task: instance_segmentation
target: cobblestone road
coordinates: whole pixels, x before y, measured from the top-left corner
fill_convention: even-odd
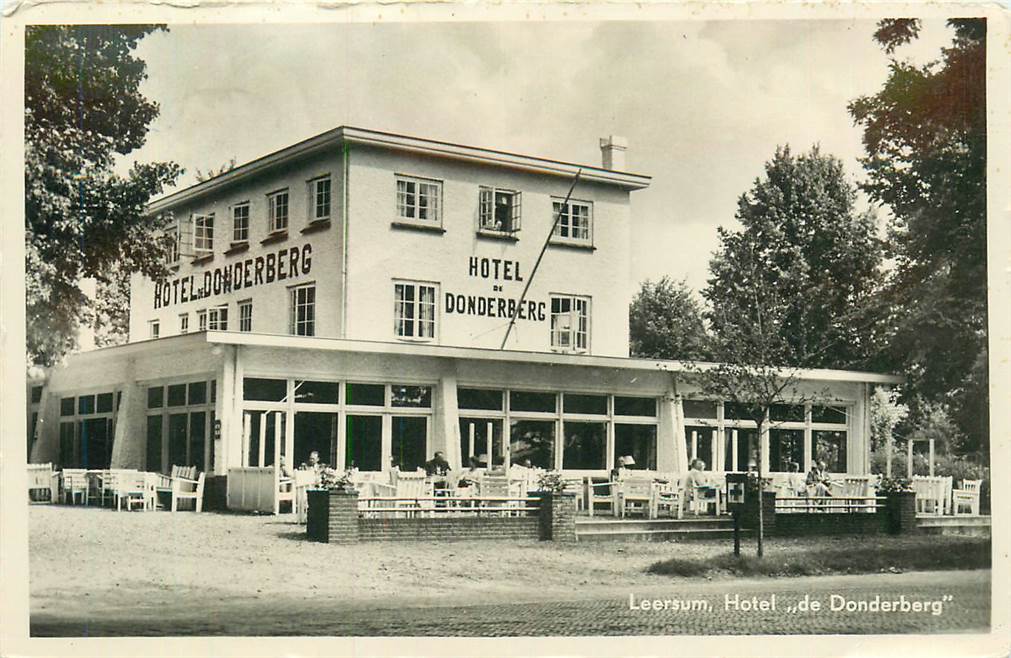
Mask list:
[[[961,632],[987,631],[990,621],[990,571],[972,571],[818,577],[740,581],[728,580],[685,584],[685,580],[667,587],[636,591],[615,587],[614,596],[581,599],[576,591],[570,600],[539,601],[509,602],[425,605],[409,601],[397,608],[390,605],[353,606],[320,600],[222,601],[213,609],[198,613],[166,609],[156,616],[134,609],[119,616],[105,614],[95,619],[65,619],[54,613],[32,614],[32,636],[173,635],[478,636],[623,635],[834,634]],[[851,600],[898,600],[901,595],[909,601],[938,601],[949,595],[941,612],[882,612],[829,610],[832,594]],[[629,594],[637,599],[670,598],[707,601],[703,610],[683,611],[630,609]],[[724,596],[767,599],[776,594],[776,611],[726,609]],[[789,611],[804,595],[823,604],[822,611]]]

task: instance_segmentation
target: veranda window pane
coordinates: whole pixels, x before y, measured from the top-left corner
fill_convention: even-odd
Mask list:
[[[185,384],[169,385],[168,388],[168,395],[167,406],[184,406],[186,403],[186,390],[187,388]]]
[[[497,410],[502,410],[503,406],[503,392],[500,390],[491,390],[460,388],[457,390],[459,408],[464,409]]]
[[[547,393],[516,391],[510,392],[510,410],[515,411],[542,412],[552,413],[556,412],[556,394],[552,393]]]
[[[385,406],[385,386],[381,384],[366,384],[348,383],[345,388],[346,394],[346,404],[351,405]]]
[[[338,404],[339,386],[336,382],[323,382],[296,380],[295,385],[295,401],[301,403],[330,404]]]
[[[399,407],[426,408],[431,408],[431,388],[422,386],[412,386],[394,385],[391,387],[392,393],[392,407]]]
[[[795,405],[777,404],[770,407],[770,419],[773,421],[796,422],[803,422],[805,419],[805,410],[803,405]]]
[[[164,388],[160,386],[148,388],[148,393],[147,408],[160,408],[163,406],[164,398]]]
[[[111,392],[97,395],[96,408],[98,413],[110,413],[113,409],[113,395]]]
[[[770,429],[769,436],[769,467],[771,472],[790,472],[790,463],[796,463],[798,472],[803,471],[804,464],[803,453],[803,446],[804,430],[788,429]]]
[[[188,404],[192,405],[199,404],[205,404],[207,400],[207,386],[206,382],[193,382],[188,385]]]
[[[606,469],[606,423],[590,422],[578,422],[566,421],[564,425],[563,469]]]
[[[607,411],[607,396],[599,395],[593,395],[571,394],[566,393],[563,397],[563,407],[565,413],[606,415]]]
[[[86,415],[95,413],[95,395],[87,395],[78,397],[78,415]]]
[[[632,469],[656,470],[657,429],[655,425],[619,424],[615,424],[615,446],[614,461],[616,465],[620,456],[631,456],[635,462]]]
[[[487,418],[460,418],[461,438],[461,456],[462,464],[466,466],[471,456],[476,458],[481,466],[488,466],[488,434],[490,425],[492,442],[491,447],[491,466],[501,466],[504,462],[504,454],[502,442],[502,420]],[[514,455],[512,464],[523,463],[517,462]]]
[[[555,423],[551,421],[535,421],[521,420],[512,422],[510,428],[510,450],[512,463],[524,463],[528,459],[532,466],[550,470],[554,468]]]
[[[812,435],[812,453],[816,462],[825,462],[828,471],[834,473],[843,473],[847,472],[846,463],[846,433],[841,431],[833,431],[813,430]]]
[[[66,398],[61,398],[61,416],[73,416],[75,409],[75,398],[71,397]]]
[[[614,411],[615,415],[624,416],[656,417],[656,398],[615,396],[614,401]]]
[[[826,406],[814,405],[812,408],[812,423],[824,423],[845,424],[847,421],[847,411],[846,407],[838,406]]]
[[[356,468],[360,471],[368,471],[372,472],[382,470],[382,418],[378,416],[348,415],[346,419],[346,441],[345,464],[347,468]]]
[[[427,419],[423,417],[401,417],[393,416],[392,421],[392,465],[399,467],[401,471],[413,471],[424,466],[426,459],[427,437]]]
[[[244,378],[243,383],[243,399],[250,400],[277,402],[284,402],[287,392],[287,384],[285,380],[275,379]]]
[[[686,418],[713,419],[717,419],[717,406],[715,402],[703,400],[683,400],[683,413]]]

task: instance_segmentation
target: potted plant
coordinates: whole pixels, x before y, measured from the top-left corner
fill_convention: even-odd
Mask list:
[[[357,521],[358,511],[357,490],[352,480],[352,471],[341,472],[331,468],[325,468],[319,471],[314,488],[307,490],[308,507],[306,522],[308,538],[320,541],[357,541]]]
[[[878,495],[886,496],[886,510],[889,516],[888,523],[889,531],[893,533],[908,532],[916,528],[916,495],[910,479],[899,477],[883,477],[878,486]]]

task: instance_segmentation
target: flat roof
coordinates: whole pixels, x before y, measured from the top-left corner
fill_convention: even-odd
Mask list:
[[[235,183],[243,179],[342,143],[360,144],[504,167],[571,178],[580,170],[582,180],[614,185],[628,189],[641,189],[650,185],[651,177],[643,175],[501,151],[348,126],[340,126],[238,166],[225,173],[155,200],[148,206],[148,213],[153,214],[199,198]]]
[[[539,352],[392,342],[354,340],[334,338],[311,337],[224,331],[209,331],[205,333],[207,343],[277,348],[302,349],[396,355],[522,363],[538,365],[555,365],[612,368],[643,371],[689,372],[689,364],[683,361],[546,352]],[[901,384],[905,379],[897,375],[828,369],[799,369],[796,376],[803,381],[850,382],[888,384]],[[715,363],[698,363],[701,369],[715,367]],[[146,342],[172,340],[173,336]]]

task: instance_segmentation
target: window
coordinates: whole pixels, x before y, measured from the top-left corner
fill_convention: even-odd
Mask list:
[[[232,208],[233,230],[233,242],[239,243],[248,241],[249,237],[249,229],[250,209],[249,202],[234,205]]]
[[[316,404],[339,404],[339,384],[335,382],[325,382],[301,380],[295,380],[294,385],[294,400],[299,403]]]
[[[278,192],[268,195],[268,210],[269,224],[268,229],[271,233],[275,232],[286,231],[288,227],[289,196],[287,190],[283,190]]]
[[[290,288],[290,331],[291,335],[308,336],[314,336],[315,302],[315,285],[311,284]]]
[[[208,325],[207,310],[197,310],[198,327],[198,331],[207,331]]]
[[[553,234],[553,239],[565,241],[588,243],[592,242],[592,205],[586,202],[570,201],[567,205],[561,200],[553,200],[553,212],[558,218]]]
[[[486,390],[480,389],[458,388],[457,391],[458,407],[461,409],[492,410],[502,411],[503,407],[503,391],[499,390]]]
[[[222,305],[208,310],[207,315],[207,328],[211,330],[220,330],[224,331],[228,329],[228,309],[227,305]]]
[[[309,182],[310,194],[310,214],[309,218],[310,222],[315,221],[322,221],[330,218],[331,209],[331,180],[330,176],[326,176]]]
[[[189,313],[184,313],[179,315],[179,333],[184,334],[188,333],[189,327]]]
[[[580,352],[588,350],[589,320],[589,298],[570,296],[551,296],[551,347],[558,350],[576,351]]]
[[[402,221],[422,222],[437,224],[441,221],[439,205],[441,194],[441,182],[398,176],[396,181],[397,187],[397,206],[398,218]]]
[[[480,230],[508,233],[512,233],[520,230],[521,210],[521,194],[515,191],[481,187],[479,191],[479,226]]]
[[[382,384],[367,384],[347,383],[345,388],[346,404],[351,405],[376,406],[385,406],[385,393],[386,387]]]
[[[238,302],[239,322],[239,332],[252,332],[252,317],[253,309],[252,300],[246,300]]]
[[[246,377],[243,380],[243,399],[247,400],[277,402],[282,402],[286,401],[287,395],[287,380],[277,379],[252,378]]]
[[[41,402],[41,399],[43,390],[43,386],[32,386],[30,392],[30,398],[31,404],[37,404]]]
[[[435,335],[436,315],[436,286],[418,283],[398,282],[395,286],[395,335],[404,338],[434,339]]]
[[[194,250],[197,256],[208,254],[213,251],[214,213],[208,214],[199,214],[193,216],[194,228]]]
[[[159,338],[160,332],[160,322],[156,320],[149,322],[150,338],[154,339]]]
[[[177,265],[180,259],[180,229],[178,225],[172,224],[165,229],[165,234],[168,238],[166,260],[169,265]]]

